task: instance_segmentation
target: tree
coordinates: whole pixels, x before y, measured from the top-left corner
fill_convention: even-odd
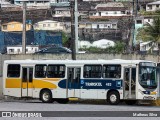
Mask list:
[[[154,23],[149,24],[151,23],[148,23],[138,30],[138,33],[136,38],[137,40],[148,41],[152,41],[154,43],[159,43],[158,44],[158,48],[160,45],[160,17],[154,17],[153,22]],[[153,45],[151,48],[151,50],[154,46],[154,44]]]
[[[68,37],[66,33],[62,31],[62,42],[63,46],[66,46],[67,43],[69,38]]]

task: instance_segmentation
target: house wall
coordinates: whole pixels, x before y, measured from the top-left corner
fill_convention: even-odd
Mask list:
[[[43,21],[45,22],[41,22],[34,24],[34,29],[37,30],[51,30],[55,31],[59,30],[63,31],[64,29],[64,24],[60,22],[56,22],[56,21],[51,22]]]
[[[96,22],[98,23],[92,23],[80,24],[79,22],[79,28],[85,28],[98,29],[104,29],[111,28],[116,29],[117,28],[117,24],[114,24],[108,23],[109,24],[105,23],[100,23]]]
[[[7,47],[7,54],[18,54],[22,53],[22,47]],[[27,54],[32,53],[34,53],[39,50],[39,49],[38,45],[37,47],[26,47],[26,52]]]
[[[46,6],[44,7],[48,6],[49,8],[50,4],[50,0],[30,0],[26,1],[27,8],[28,7],[38,6],[36,7],[40,6],[42,7]],[[14,4],[17,5],[23,5],[23,1],[25,0],[14,0]]]
[[[23,24],[19,22],[8,22],[10,23],[2,24],[2,31],[10,32],[13,31],[23,31]],[[30,24],[26,24],[26,31],[31,30],[32,26]]]
[[[126,15],[128,14],[124,14],[120,11],[101,11],[97,12],[94,14],[90,16],[120,16]],[[102,15],[100,15],[100,14],[101,14]]]
[[[159,9],[160,9],[160,4],[155,5],[151,5],[147,4],[146,7],[146,11],[155,11]],[[151,8],[149,7],[152,6]],[[157,5],[158,5],[158,6],[157,7]]]
[[[153,23],[153,19],[151,18],[144,18],[144,24],[148,23],[151,24]]]
[[[65,17],[63,16],[68,17],[71,15],[69,10],[56,10],[54,15],[52,16],[57,17]]]

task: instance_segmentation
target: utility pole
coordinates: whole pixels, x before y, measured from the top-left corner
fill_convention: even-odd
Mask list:
[[[78,52],[78,0],[75,0],[75,9],[74,13],[75,17],[75,48],[77,54]]]
[[[23,27],[22,40],[22,54],[26,54],[26,3],[24,0],[23,5]]]
[[[71,40],[72,46],[71,44],[72,48],[72,60],[76,60],[76,52],[75,39],[75,31],[74,27],[75,29],[74,22],[74,1],[72,0],[70,2],[70,6],[71,20]]]

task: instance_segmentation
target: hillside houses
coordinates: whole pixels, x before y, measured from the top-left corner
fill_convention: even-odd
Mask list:
[[[146,11],[153,11],[160,10],[160,1],[154,1],[156,2],[151,2],[147,4],[146,5]]]
[[[62,31],[66,28],[64,28],[64,24],[61,22],[49,20],[44,20],[46,21],[41,21],[37,23],[34,24],[34,30],[44,30],[57,31]]]
[[[153,21],[152,16],[145,16],[139,13],[142,9],[147,12],[158,10],[160,6],[160,2],[152,0],[147,1],[139,0],[137,11],[138,14],[137,17],[133,11],[136,7],[136,2],[133,7],[133,1],[129,0],[78,0],[78,35],[80,41],[89,41],[91,42],[102,39],[106,39],[114,41],[114,42],[119,41],[125,42],[126,44],[135,45],[137,40],[136,41],[137,30],[143,26],[147,23],[152,23]],[[66,33],[70,38],[71,32],[71,21],[70,0],[26,0],[27,4],[27,19],[33,22],[30,24],[30,28],[26,27],[29,32],[31,30],[36,31],[57,31]],[[0,19],[5,18],[11,22],[5,22],[2,19],[1,30],[7,32],[13,31],[16,32],[17,27],[12,24],[10,30],[5,25],[10,24],[13,22],[19,22],[19,24],[22,24],[22,20],[19,18],[22,18],[22,13],[23,12],[19,13],[20,9],[22,10],[22,4],[23,0],[14,0],[14,3],[10,5],[13,9],[15,5],[18,7],[14,10],[16,15],[14,16],[13,12],[8,16],[0,15]],[[3,9],[5,5],[3,4],[1,13],[6,10],[9,11],[9,8]],[[35,11],[39,11],[37,10],[40,9],[42,14],[36,13]],[[35,12],[28,12],[29,10],[33,10]],[[46,37],[39,35],[40,39],[41,38]],[[45,42],[36,42],[42,44]],[[19,32],[23,30],[21,25],[21,29]],[[8,19],[9,16],[11,19]]]
[[[45,8],[45,9],[50,7],[50,0],[25,0],[27,2],[26,3],[27,7],[32,8],[36,7]],[[22,6],[23,4],[23,2],[24,0],[18,0],[14,0],[14,4],[18,6]]]
[[[130,10],[121,3],[119,2],[109,2],[105,4],[99,4],[93,9],[95,10],[90,11],[90,16],[88,17],[93,18],[99,18],[108,17],[106,18],[112,17],[117,18],[115,17],[120,17],[129,16],[131,14]]]
[[[13,22],[15,21],[7,23],[2,24],[2,25],[1,31],[8,32],[14,32],[12,31],[17,32],[24,30],[23,29],[23,24],[19,22]],[[30,24],[26,24],[26,31],[31,30],[32,29],[32,25]]]

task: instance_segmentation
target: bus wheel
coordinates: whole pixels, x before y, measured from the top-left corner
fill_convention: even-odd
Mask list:
[[[69,99],[57,99],[56,101],[61,104],[67,104],[69,101]]]
[[[43,90],[40,95],[40,99],[41,99],[43,103],[52,103],[53,102],[52,95],[51,91],[49,90]]]
[[[115,105],[119,104],[120,100],[120,96],[118,92],[116,91],[113,91],[109,92],[109,93],[107,97],[107,101],[110,103],[108,104]]]
[[[128,105],[133,105],[137,103],[137,101],[135,100],[125,100],[125,103]]]

